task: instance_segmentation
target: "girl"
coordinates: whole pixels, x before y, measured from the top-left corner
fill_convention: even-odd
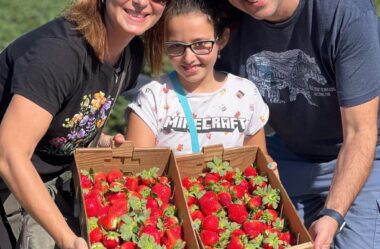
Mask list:
[[[53,248],[57,246],[61,248],[88,248],[84,240],[80,238],[72,231],[67,222],[74,221],[71,207],[74,197],[66,188],[71,177],[71,168],[73,164],[73,151],[78,147],[87,146],[100,132],[115,100],[121,91],[132,87],[142,67],[143,47],[139,36],[156,24],[160,18],[169,0],[75,0],[65,15],[19,38],[1,53],[0,58],[0,175],[6,184],[0,181],[0,195],[1,199],[0,214],[0,249],[15,248],[15,239],[19,238],[17,248]],[[159,41],[155,34],[160,32],[162,25],[157,25],[145,39]],[[56,203],[50,196],[48,190],[54,195]],[[158,47],[154,52],[160,52]],[[22,206],[22,210],[16,199]]]
[[[232,8],[222,4],[221,0],[178,0],[167,10],[165,30],[165,50],[175,71],[162,77],[157,81],[153,81],[141,88],[135,100],[129,106],[129,111],[127,139],[133,141],[136,146],[146,147],[157,146],[170,146],[176,155],[199,152],[202,146],[222,143],[225,148],[250,144],[259,145],[266,154],[265,138],[263,128],[268,119],[269,112],[258,91],[252,82],[234,75],[214,70],[214,65],[220,51],[226,44],[229,38],[229,29],[226,25],[230,23],[226,10]]]

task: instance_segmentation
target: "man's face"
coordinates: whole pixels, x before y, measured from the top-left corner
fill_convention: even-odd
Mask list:
[[[254,18],[258,20],[264,20],[274,22],[280,22],[285,20],[292,16],[297,6],[298,6],[299,0],[229,0],[232,5],[233,5],[242,11],[248,14]]]

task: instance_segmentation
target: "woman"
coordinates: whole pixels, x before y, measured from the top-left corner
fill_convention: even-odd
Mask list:
[[[99,134],[119,93],[132,87],[142,67],[143,49],[141,40],[137,37],[154,26],[161,16],[169,0],[76,0],[68,9],[63,18],[58,18],[19,38],[0,54],[0,174],[6,185],[0,182],[1,211],[0,232],[0,248],[12,248],[17,238],[17,246],[21,248],[88,248],[84,240],[76,235],[68,224],[72,219],[72,205],[73,197],[67,189],[73,162],[72,154],[75,148],[86,146]],[[147,40],[160,39],[155,34],[161,30],[161,24],[157,24],[147,35]],[[18,208],[16,198],[23,208]],[[50,239],[45,230],[51,235]]]

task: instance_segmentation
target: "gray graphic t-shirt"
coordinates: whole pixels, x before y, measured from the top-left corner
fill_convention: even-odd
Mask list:
[[[295,14],[287,21],[275,24],[262,21],[256,21],[248,15],[244,15],[238,28],[233,31],[229,45],[224,50],[216,68],[231,72],[246,78],[255,83],[270,109],[270,116],[269,123],[293,151],[307,158],[319,160],[328,160],[336,157],[343,141],[340,111],[340,107],[349,107],[363,103],[379,95],[380,91],[380,46],[378,30],[377,17],[370,0],[349,0],[345,1],[333,0],[301,0]]]

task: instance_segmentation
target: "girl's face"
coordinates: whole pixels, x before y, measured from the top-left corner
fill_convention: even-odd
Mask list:
[[[132,37],[140,35],[153,26],[154,26],[161,16],[166,6],[166,1],[154,0],[104,0],[106,5],[105,19],[108,33],[112,33],[113,36],[123,36]]]
[[[221,41],[215,41],[216,38],[213,26],[209,20],[207,15],[199,12],[193,12],[191,13],[178,15],[170,18],[167,24],[167,30],[166,51],[173,67],[177,73],[181,81],[184,85],[191,84],[201,84],[205,82],[213,82],[213,69],[217,59],[218,51],[221,47]],[[188,46],[184,48],[183,44],[193,44],[192,49]],[[184,53],[181,55],[181,50]],[[177,54],[175,52],[177,48]]]
[[[299,0],[229,0],[230,3],[242,11],[248,14],[254,18],[258,20],[263,20],[275,22],[283,21],[287,19],[292,15],[299,3]]]

